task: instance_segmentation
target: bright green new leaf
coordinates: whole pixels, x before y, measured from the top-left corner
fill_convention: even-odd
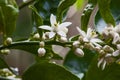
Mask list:
[[[100,68],[98,68],[97,63],[98,63],[98,59],[96,55],[95,57],[91,63],[88,71],[86,76],[86,80],[119,80],[120,78],[120,65],[115,63],[109,64],[111,65],[105,66],[107,67],[103,70]]]
[[[77,0],[75,4],[77,9],[80,10],[78,9],[82,9],[84,4],[87,0]]]
[[[44,62],[42,62],[34,64],[26,70],[22,77],[23,79],[24,80],[81,80],[79,78],[74,75],[70,72],[68,71],[64,68],[63,67],[56,64]]]
[[[57,9],[57,20],[61,22],[62,22],[63,14],[68,8],[74,4],[77,0],[62,0],[59,5]]]

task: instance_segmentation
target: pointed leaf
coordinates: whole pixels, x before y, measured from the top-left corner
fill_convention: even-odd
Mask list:
[[[103,1],[99,0],[98,0],[98,4],[100,13],[102,17],[107,24],[113,24],[111,25],[115,26],[115,21],[111,13],[110,8],[110,4],[111,0],[101,0]]]
[[[33,64],[32,66],[27,69],[23,75],[22,79],[23,77],[23,80],[81,80],[74,75],[68,71],[64,68],[58,65],[51,63],[44,62],[40,62],[40,63]]]

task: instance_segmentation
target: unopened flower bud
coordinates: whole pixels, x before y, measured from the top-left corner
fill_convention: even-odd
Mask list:
[[[1,53],[6,55],[10,54],[10,50],[8,49],[4,49],[0,51],[2,52]]]
[[[117,44],[117,49],[120,50],[120,44]]]
[[[60,42],[67,42],[67,38],[65,37],[61,37],[60,40]]]
[[[8,45],[12,43],[12,39],[13,38],[9,37],[5,40],[5,45]]]
[[[45,55],[46,51],[44,48],[39,48],[38,51],[38,56],[42,57],[43,56]]]
[[[99,47],[95,47],[94,49],[98,52],[100,52],[101,48]]]
[[[80,42],[78,41],[74,41],[73,44],[73,46],[77,48],[78,46],[79,48]]]
[[[76,48],[75,52],[75,56],[76,55],[80,57],[83,57],[84,55],[84,53],[82,49],[78,48]]]
[[[115,50],[113,48],[107,45],[106,44],[103,48],[104,51],[107,52],[111,53]]]
[[[100,50],[99,54],[102,55],[106,54],[105,53],[105,51],[104,50]]]
[[[39,33],[37,33],[32,37],[35,39],[39,39],[40,37]]]
[[[120,55],[120,51],[118,50],[117,50],[111,54],[115,57],[116,57]]]
[[[42,40],[40,43],[40,47],[44,47],[45,45],[45,44]]]

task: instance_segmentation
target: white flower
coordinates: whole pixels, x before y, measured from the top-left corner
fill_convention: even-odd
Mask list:
[[[115,27],[115,28],[111,25],[107,27],[106,26],[102,33],[104,37],[110,37],[108,38],[112,37],[113,39],[112,44],[116,44],[120,39],[119,34],[120,33],[118,29],[120,28],[120,27]],[[119,33],[118,34],[118,32],[119,32]]]
[[[97,43],[102,43],[103,41],[97,38],[97,33],[96,35],[95,31],[90,28],[87,29],[87,33],[86,33],[83,31],[78,27],[77,28],[78,32],[79,31],[80,36],[82,36],[84,42],[89,42],[96,46],[101,47],[101,45]]]
[[[45,55],[46,51],[44,48],[39,48],[38,51],[38,56],[42,57],[43,56]]]
[[[84,56],[84,53],[82,49],[78,48],[76,48],[75,53],[77,56],[82,57]]]
[[[38,27],[42,29],[49,30],[50,31],[49,36],[49,38],[53,38],[54,37],[56,33],[61,36],[64,37],[66,37],[66,35],[68,31],[67,26],[71,25],[73,23],[69,22],[65,22],[60,24],[56,21],[56,16],[55,16],[52,14],[51,13],[50,20],[51,26],[43,25],[44,26],[40,26]]]
[[[112,56],[113,55],[109,53],[105,55],[99,59],[97,66],[100,67],[101,65],[102,69],[103,70],[104,70],[106,66],[106,64],[112,63],[114,61]]]

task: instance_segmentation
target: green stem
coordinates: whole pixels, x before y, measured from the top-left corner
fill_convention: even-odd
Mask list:
[[[24,3],[20,4],[19,9],[21,9],[30,4],[34,2],[36,0],[30,0]]]
[[[21,41],[19,42],[14,42],[11,44],[7,46],[2,45],[0,46],[0,50],[7,48],[9,48],[7,49],[11,48],[15,46],[22,45],[32,45],[30,46],[35,45],[39,45],[39,41],[31,41],[29,42],[25,41]],[[72,43],[73,42],[69,42],[63,43],[55,41],[45,41],[45,44],[48,45],[60,45],[64,47],[70,46]]]

